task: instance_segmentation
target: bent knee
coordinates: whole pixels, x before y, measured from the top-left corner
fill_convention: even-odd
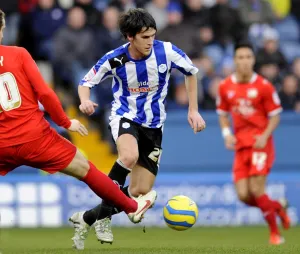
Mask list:
[[[75,177],[80,179],[84,178],[87,174],[90,168],[89,161],[80,153],[78,153],[75,158],[72,164],[71,171]]]
[[[134,197],[138,197],[138,196],[147,194],[151,189],[145,188],[146,187],[141,188],[137,187],[134,187],[129,189],[130,193],[131,196]]]
[[[139,157],[138,153],[126,152],[124,153],[123,153],[119,156],[119,160],[128,168],[133,168],[135,164],[136,164],[138,160],[138,155]]]
[[[240,192],[239,194],[238,192],[238,197],[241,202],[246,203],[249,201],[250,197],[250,193],[246,192]]]
[[[250,189],[251,195],[255,196],[253,197],[258,197],[264,194],[265,193],[265,189],[264,186],[256,185],[252,185]]]

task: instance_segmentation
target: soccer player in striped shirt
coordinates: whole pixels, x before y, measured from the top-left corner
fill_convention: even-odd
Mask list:
[[[1,45],[3,34],[5,27],[5,13],[0,9],[0,176],[4,176],[18,167],[24,165],[38,168],[51,174],[58,172],[75,177],[88,185],[90,189],[94,191],[96,195],[104,199],[109,200],[124,211],[132,222],[139,223],[143,215],[151,206],[155,201],[157,193],[153,190],[146,195],[142,196],[135,200],[129,198],[116,186],[112,180],[100,171],[78,151],[76,147],[57,133],[44,118],[44,114],[39,108],[39,102],[43,105],[44,109],[48,112],[52,119],[57,125],[74,132],[77,132],[83,136],[88,135],[88,131],[78,120],[74,119],[70,120],[64,111],[58,98],[51,88],[46,84],[41,75],[36,64],[26,49],[19,47]]]
[[[109,77],[113,77],[112,88],[114,99],[110,119],[110,129],[117,146],[118,158],[108,176],[117,183],[127,196],[135,197],[148,192],[152,189],[158,170],[162,150],[161,145],[162,140],[163,126],[166,118],[165,103],[168,90],[171,69],[176,68],[185,75],[186,85],[189,101],[188,120],[195,134],[205,128],[205,123],[198,111],[197,92],[197,81],[196,74],[198,70],[184,52],[169,42],[155,40],[156,30],[156,23],[152,16],[143,9],[132,9],[120,16],[119,25],[120,31],[129,42],[103,56],[92,68],[81,81],[78,89],[81,102],[80,110],[87,115],[93,114],[97,105],[90,100],[90,89]],[[76,226],[74,239],[74,246],[78,245],[82,246],[90,228],[94,223],[98,241],[112,243],[114,238],[111,229],[111,217],[118,209],[113,207],[104,200],[101,205],[89,211],[74,214],[71,219]],[[124,186],[126,178],[131,171],[131,176],[129,188]]]

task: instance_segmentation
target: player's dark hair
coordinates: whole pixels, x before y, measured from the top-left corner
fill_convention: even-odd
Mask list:
[[[2,28],[4,24],[3,22],[5,18],[5,14],[0,8],[0,28]]]
[[[235,54],[237,50],[241,48],[247,48],[253,51],[254,53],[254,49],[251,43],[246,41],[247,42],[240,42],[235,44],[234,50]]]
[[[139,8],[133,8],[135,9],[131,9],[127,12],[122,14],[121,15],[119,19],[119,28],[121,33],[126,40],[128,35],[134,37],[137,33],[141,32],[144,27],[147,31],[150,28],[157,30],[156,25],[156,23],[153,17],[146,10]]]

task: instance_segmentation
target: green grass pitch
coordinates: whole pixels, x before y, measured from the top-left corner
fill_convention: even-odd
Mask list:
[[[25,254],[26,253],[41,253],[45,254],[60,253],[64,254],[75,253],[100,253],[106,254],[110,253],[131,254],[174,254],[178,253],[197,254],[204,254],[233,253],[242,254],[246,253],[253,254],[259,253],[266,254],[300,253],[300,227],[295,227],[283,233],[287,242],[281,246],[268,246],[268,232],[266,227],[241,227],[233,228],[229,227],[219,228],[203,228],[198,227],[182,232],[177,232],[167,228],[147,228],[144,234],[142,228],[113,228],[115,241],[112,245],[101,244],[97,241],[93,228],[86,242],[85,251],[77,251],[72,249],[71,244],[71,239],[73,232],[73,228],[43,229],[2,229],[0,237],[0,251],[2,254],[11,253]]]

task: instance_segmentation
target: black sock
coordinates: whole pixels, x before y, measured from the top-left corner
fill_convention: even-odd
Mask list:
[[[97,216],[101,207],[101,204],[97,205],[99,206],[94,207],[94,208],[87,211],[83,214],[83,220],[90,226],[92,226],[96,220],[97,218]]]
[[[122,188],[122,192],[128,197],[132,197],[131,196],[129,193],[129,186],[126,186]]]
[[[102,204],[101,204],[92,209],[85,212],[83,216],[84,221],[89,225],[91,225],[97,220],[99,220],[107,217],[111,217],[113,210],[113,206],[104,200],[103,199]],[[126,178],[130,171],[126,168],[123,165],[118,159],[114,164],[108,176],[121,188],[122,188],[126,180]]]

